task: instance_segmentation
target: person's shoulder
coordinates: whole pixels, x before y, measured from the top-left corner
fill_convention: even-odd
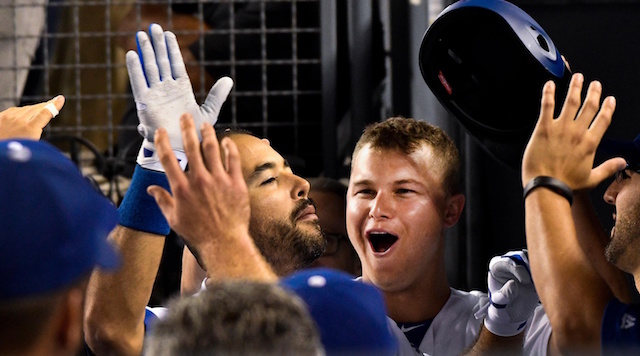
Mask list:
[[[469,291],[465,291],[453,288],[451,288],[451,295],[449,299],[453,300],[451,299],[463,301],[474,304],[480,302],[484,303],[488,302],[488,297],[487,293],[481,291],[475,290]]]

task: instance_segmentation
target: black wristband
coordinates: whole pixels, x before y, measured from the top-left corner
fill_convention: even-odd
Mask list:
[[[526,199],[530,192],[537,188],[541,187],[545,187],[562,196],[567,199],[571,206],[573,199],[573,193],[571,189],[563,182],[555,178],[547,176],[537,176],[529,181],[524,188],[523,195],[523,199]]]

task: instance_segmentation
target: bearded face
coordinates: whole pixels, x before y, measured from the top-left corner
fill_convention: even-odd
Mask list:
[[[266,216],[262,219],[252,217],[249,229],[258,248],[277,274],[281,276],[289,274],[297,270],[307,267],[323,253],[326,243],[317,220],[303,220],[299,219],[306,209],[313,204],[309,200],[300,201],[295,208],[287,218],[282,219],[272,216]]]
[[[640,237],[640,202],[635,202],[627,208],[618,210],[616,217],[616,224],[612,231],[612,236],[610,241],[605,250],[605,256],[609,262],[613,264],[619,268],[628,272],[634,270],[639,256],[634,252],[638,249],[637,242]]]

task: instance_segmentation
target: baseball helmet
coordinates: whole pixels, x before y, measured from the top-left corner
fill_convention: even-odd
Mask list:
[[[524,149],[539,115],[541,94],[544,83],[550,79],[556,82],[556,102],[562,104],[571,75],[554,43],[537,22],[517,6],[503,0],[461,0],[444,9],[423,36],[419,57],[419,64],[424,80],[437,98],[455,117],[471,136],[476,139],[489,154],[508,167],[519,169]],[[556,105],[558,112],[561,105]]]

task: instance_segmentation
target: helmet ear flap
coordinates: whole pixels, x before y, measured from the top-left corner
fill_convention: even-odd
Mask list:
[[[424,80],[443,106],[447,108],[464,128],[494,158],[511,168],[519,169],[522,154],[539,114],[542,87],[547,80],[555,80],[557,88],[556,99],[560,104],[563,100],[571,75],[554,43],[539,25],[529,15],[514,5],[502,0],[461,0],[446,8],[426,31],[421,44],[419,63]]]

